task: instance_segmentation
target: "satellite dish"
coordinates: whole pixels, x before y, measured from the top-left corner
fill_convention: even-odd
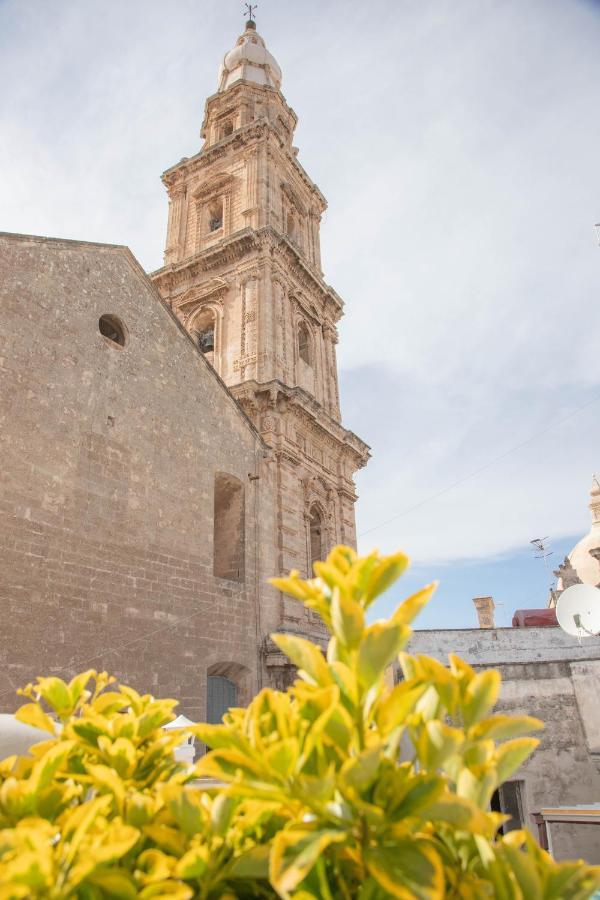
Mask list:
[[[562,630],[568,634],[579,638],[600,635],[600,589],[584,584],[575,584],[563,591],[557,601],[556,612],[558,623]]]

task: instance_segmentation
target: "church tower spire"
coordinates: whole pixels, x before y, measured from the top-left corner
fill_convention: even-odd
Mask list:
[[[307,574],[314,560],[323,556],[335,542],[355,543],[353,474],[368,461],[368,445],[341,425],[336,356],[337,324],[343,313],[343,301],[322,277],[319,226],[327,201],[301,165],[293,141],[297,118],[281,92],[282,72],[251,19],[232,49],[225,54],[219,73],[217,91],[207,99],[201,133],[204,142],[199,152],[168,169],[162,177],[170,200],[164,267],[152,275],[157,287],[272,449],[276,461],[278,549],[280,571],[296,568]],[[293,602],[282,618],[300,614]]]

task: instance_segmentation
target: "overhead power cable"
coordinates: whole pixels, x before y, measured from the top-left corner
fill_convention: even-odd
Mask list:
[[[411,513],[442,496],[455,488],[478,475],[515,452],[521,449],[570,419],[582,411],[600,400],[600,395],[595,397],[571,411],[563,417],[549,424],[523,441],[489,460],[488,462],[451,483],[442,489],[430,495],[413,505],[385,520],[359,533],[358,537],[362,537],[399,519]]]

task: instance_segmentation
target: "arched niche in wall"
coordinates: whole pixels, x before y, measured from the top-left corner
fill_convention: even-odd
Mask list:
[[[234,182],[234,177],[227,173],[221,173],[216,175],[209,180],[198,185],[192,193],[192,197],[195,205],[196,237],[196,251],[230,234],[231,230],[231,200]]]
[[[314,337],[308,324],[304,318],[300,318],[297,322],[296,327],[296,367],[297,381],[298,385],[311,393],[315,393],[315,352]]]
[[[312,350],[312,341],[307,324],[302,319],[298,325],[297,336],[299,360],[308,366],[312,367],[312,359],[313,355]]]
[[[244,582],[245,578],[245,508],[244,485],[239,479],[229,473],[217,472],[215,475],[214,488],[213,551],[213,572],[216,577],[223,578],[231,581]]]
[[[313,567],[314,563],[322,560],[326,554],[324,535],[325,524],[325,516],[319,504],[313,503],[310,508],[308,520],[309,536],[309,570],[312,578]]]

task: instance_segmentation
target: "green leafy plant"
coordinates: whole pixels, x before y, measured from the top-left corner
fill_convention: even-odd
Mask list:
[[[526,735],[542,726],[537,719],[493,714],[501,679],[496,671],[477,672],[453,655],[447,667],[430,658],[405,654],[412,620],[434,592],[434,584],[402,602],[388,621],[367,624],[366,613],[375,598],[392,586],[408,565],[405,555],[359,557],[348,547],[336,547],[325,562],[315,564],[316,579],[303,581],[296,572],[274,584],[320,614],[331,635],[326,651],[296,634],[275,635],[273,639],[298,669],[298,679],[286,693],[263,689],[245,709],[230,709],[221,725],[197,725],[191,731],[212,749],[193,768],[176,762],[173,752],[185,733],[164,732],[163,726],[173,719],[174,702],[140,695],[104,674],[86,672],[67,683],[57,678],[41,678],[21,691],[30,701],[17,712],[20,720],[48,730],[50,739],[32,748],[31,756],[0,762],[0,900],[25,897],[75,898],[265,898],[382,900],[386,898],[501,898],[505,900],[588,898],[600,884],[600,870],[581,862],[555,863],[526,832],[498,833],[504,817],[488,810],[493,791],[519,767],[538,743]],[[385,671],[398,659],[405,678],[391,685]]]

